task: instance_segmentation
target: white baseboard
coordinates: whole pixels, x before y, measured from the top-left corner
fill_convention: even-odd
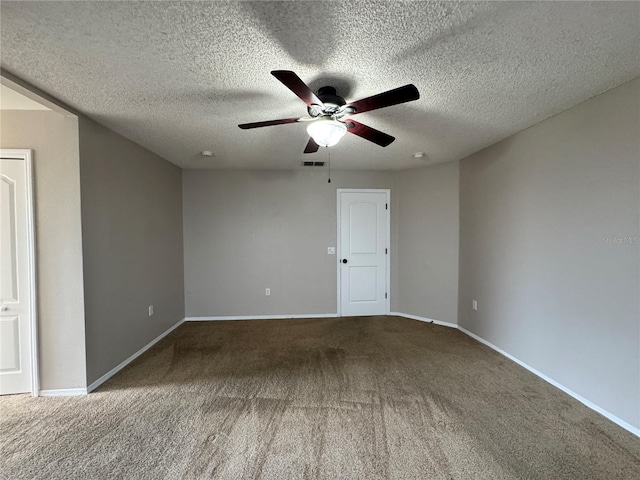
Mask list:
[[[481,343],[489,347],[514,362],[531,372],[552,385],[574,398],[589,408],[600,414],[636,436],[640,437],[640,428],[637,428],[614,415],[575,392],[542,373],[515,357],[477,335],[456,324],[399,312],[390,312],[390,315],[402,317],[457,329]]]
[[[393,316],[397,316],[420,321],[428,323],[432,323],[434,324],[451,328],[458,328],[458,325],[454,323],[446,322],[410,314],[408,314],[397,312],[390,312],[389,315]]]
[[[639,437],[640,437],[640,429],[633,426],[602,408],[573,391],[542,373],[481,337],[469,331],[462,327],[458,326],[459,330],[483,344],[491,348],[502,355],[526,369],[557,388],[574,398],[586,406],[597,412],[626,430]]]
[[[275,319],[295,319],[318,318],[334,318],[338,316],[337,314],[333,313],[331,314],[299,314],[269,315],[232,316],[214,316],[192,317],[186,317],[184,321],[215,321],[238,320],[252,320]]]
[[[184,323],[185,319],[182,319],[138,351],[132,355],[88,386],[86,390],[87,393],[93,391],[116,374],[134,360],[144,353],[174,330]]]
[[[39,392],[39,396],[47,397],[50,396],[76,396],[85,395],[89,392],[87,388],[73,388],[71,389],[63,389],[41,390]]]

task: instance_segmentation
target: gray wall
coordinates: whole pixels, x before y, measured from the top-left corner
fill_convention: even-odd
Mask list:
[[[80,176],[81,180],[87,365],[87,379],[90,384],[178,322],[184,317],[183,255],[182,236],[182,189],[181,170],[156,155],[85,117],[80,117]],[[155,315],[148,317],[148,306],[154,304]]]
[[[458,272],[459,238],[459,162],[450,162],[443,164],[398,172],[398,193],[396,197],[396,206],[398,210],[398,249],[397,262],[398,290],[397,308],[399,312],[457,324],[458,318]]]
[[[636,80],[585,102],[462,161],[460,180],[460,325],[480,336],[635,427],[640,428],[640,248],[638,244],[640,211],[640,80]],[[632,236],[631,243],[609,243],[605,239],[619,239]],[[478,301],[478,312],[471,309],[472,298]]]
[[[0,148],[32,149],[34,153],[37,281],[40,387],[44,390],[82,388],[86,386],[85,347],[80,190],[78,141],[78,120],[49,111],[1,111]]]
[[[337,256],[327,254],[327,247],[336,245],[336,188],[391,188],[392,256],[397,232],[394,206],[395,174],[391,172],[338,171],[332,173],[332,183],[328,185],[326,170],[310,171],[234,171],[184,170],[184,232],[186,316],[284,315],[336,313]],[[396,277],[392,266],[391,298],[393,307]],[[265,287],[271,288],[271,296],[265,296]]]

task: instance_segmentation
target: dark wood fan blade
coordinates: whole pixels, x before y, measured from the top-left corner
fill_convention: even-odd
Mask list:
[[[356,101],[347,105],[355,110],[354,114],[361,113],[407,102],[417,100],[420,96],[416,87],[412,83],[404,86],[382,93]]]
[[[319,147],[319,145],[315,142],[313,138],[310,137],[306,147],[304,151],[305,154],[310,153],[314,153],[318,151]]]
[[[293,118],[281,119],[268,121],[249,123],[237,125],[242,129],[249,129],[262,127],[276,125],[284,124],[293,123],[300,121],[300,117]]]
[[[380,146],[385,147],[392,143],[396,138],[385,133],[350,119],[345,121],[348,128],[348,132],[375,143]]]
[[[275,70],[270,72],[274,76],[293,92],[309,106],[314,104],[322,106],[323,104],[320,100],[306,84],[292,71],[280,70]]]

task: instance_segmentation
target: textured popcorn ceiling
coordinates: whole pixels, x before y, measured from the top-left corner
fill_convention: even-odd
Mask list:
[[[1,67],[29,82],[178,165],[189,168],[298,168],[303,159],[326,160],[326,148],[313,155],[302,155],[308,138],[303,123],[243,131],[236,124],[305,115],[306,105],[268,73],[274,69],[292,69],[314,89],[329,83],[349,101],[414,82],[422,96],[417,102],[361,114],[357,120],[395,136],[397,141],[385,149],[349,134],[331,152],[332,168],[398,169],[458,159],[640,75],[640,4],[636,2],[459,2],[43,2],[1,2]],[[200,150],[213,150],[214,158],[202,158]],[[425,151],[425,159],[413,159],[413,152]]]

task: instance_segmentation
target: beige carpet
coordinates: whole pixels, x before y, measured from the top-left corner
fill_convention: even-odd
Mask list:
[[[86,397],[31,398],[23,395],[0,398],[0,476],[4,479],[198,479],[202,478],[249,479],[605,479],[640,479],[640,440],[505,358],[455,330],[395,317],[186,323],[95,392]]]

